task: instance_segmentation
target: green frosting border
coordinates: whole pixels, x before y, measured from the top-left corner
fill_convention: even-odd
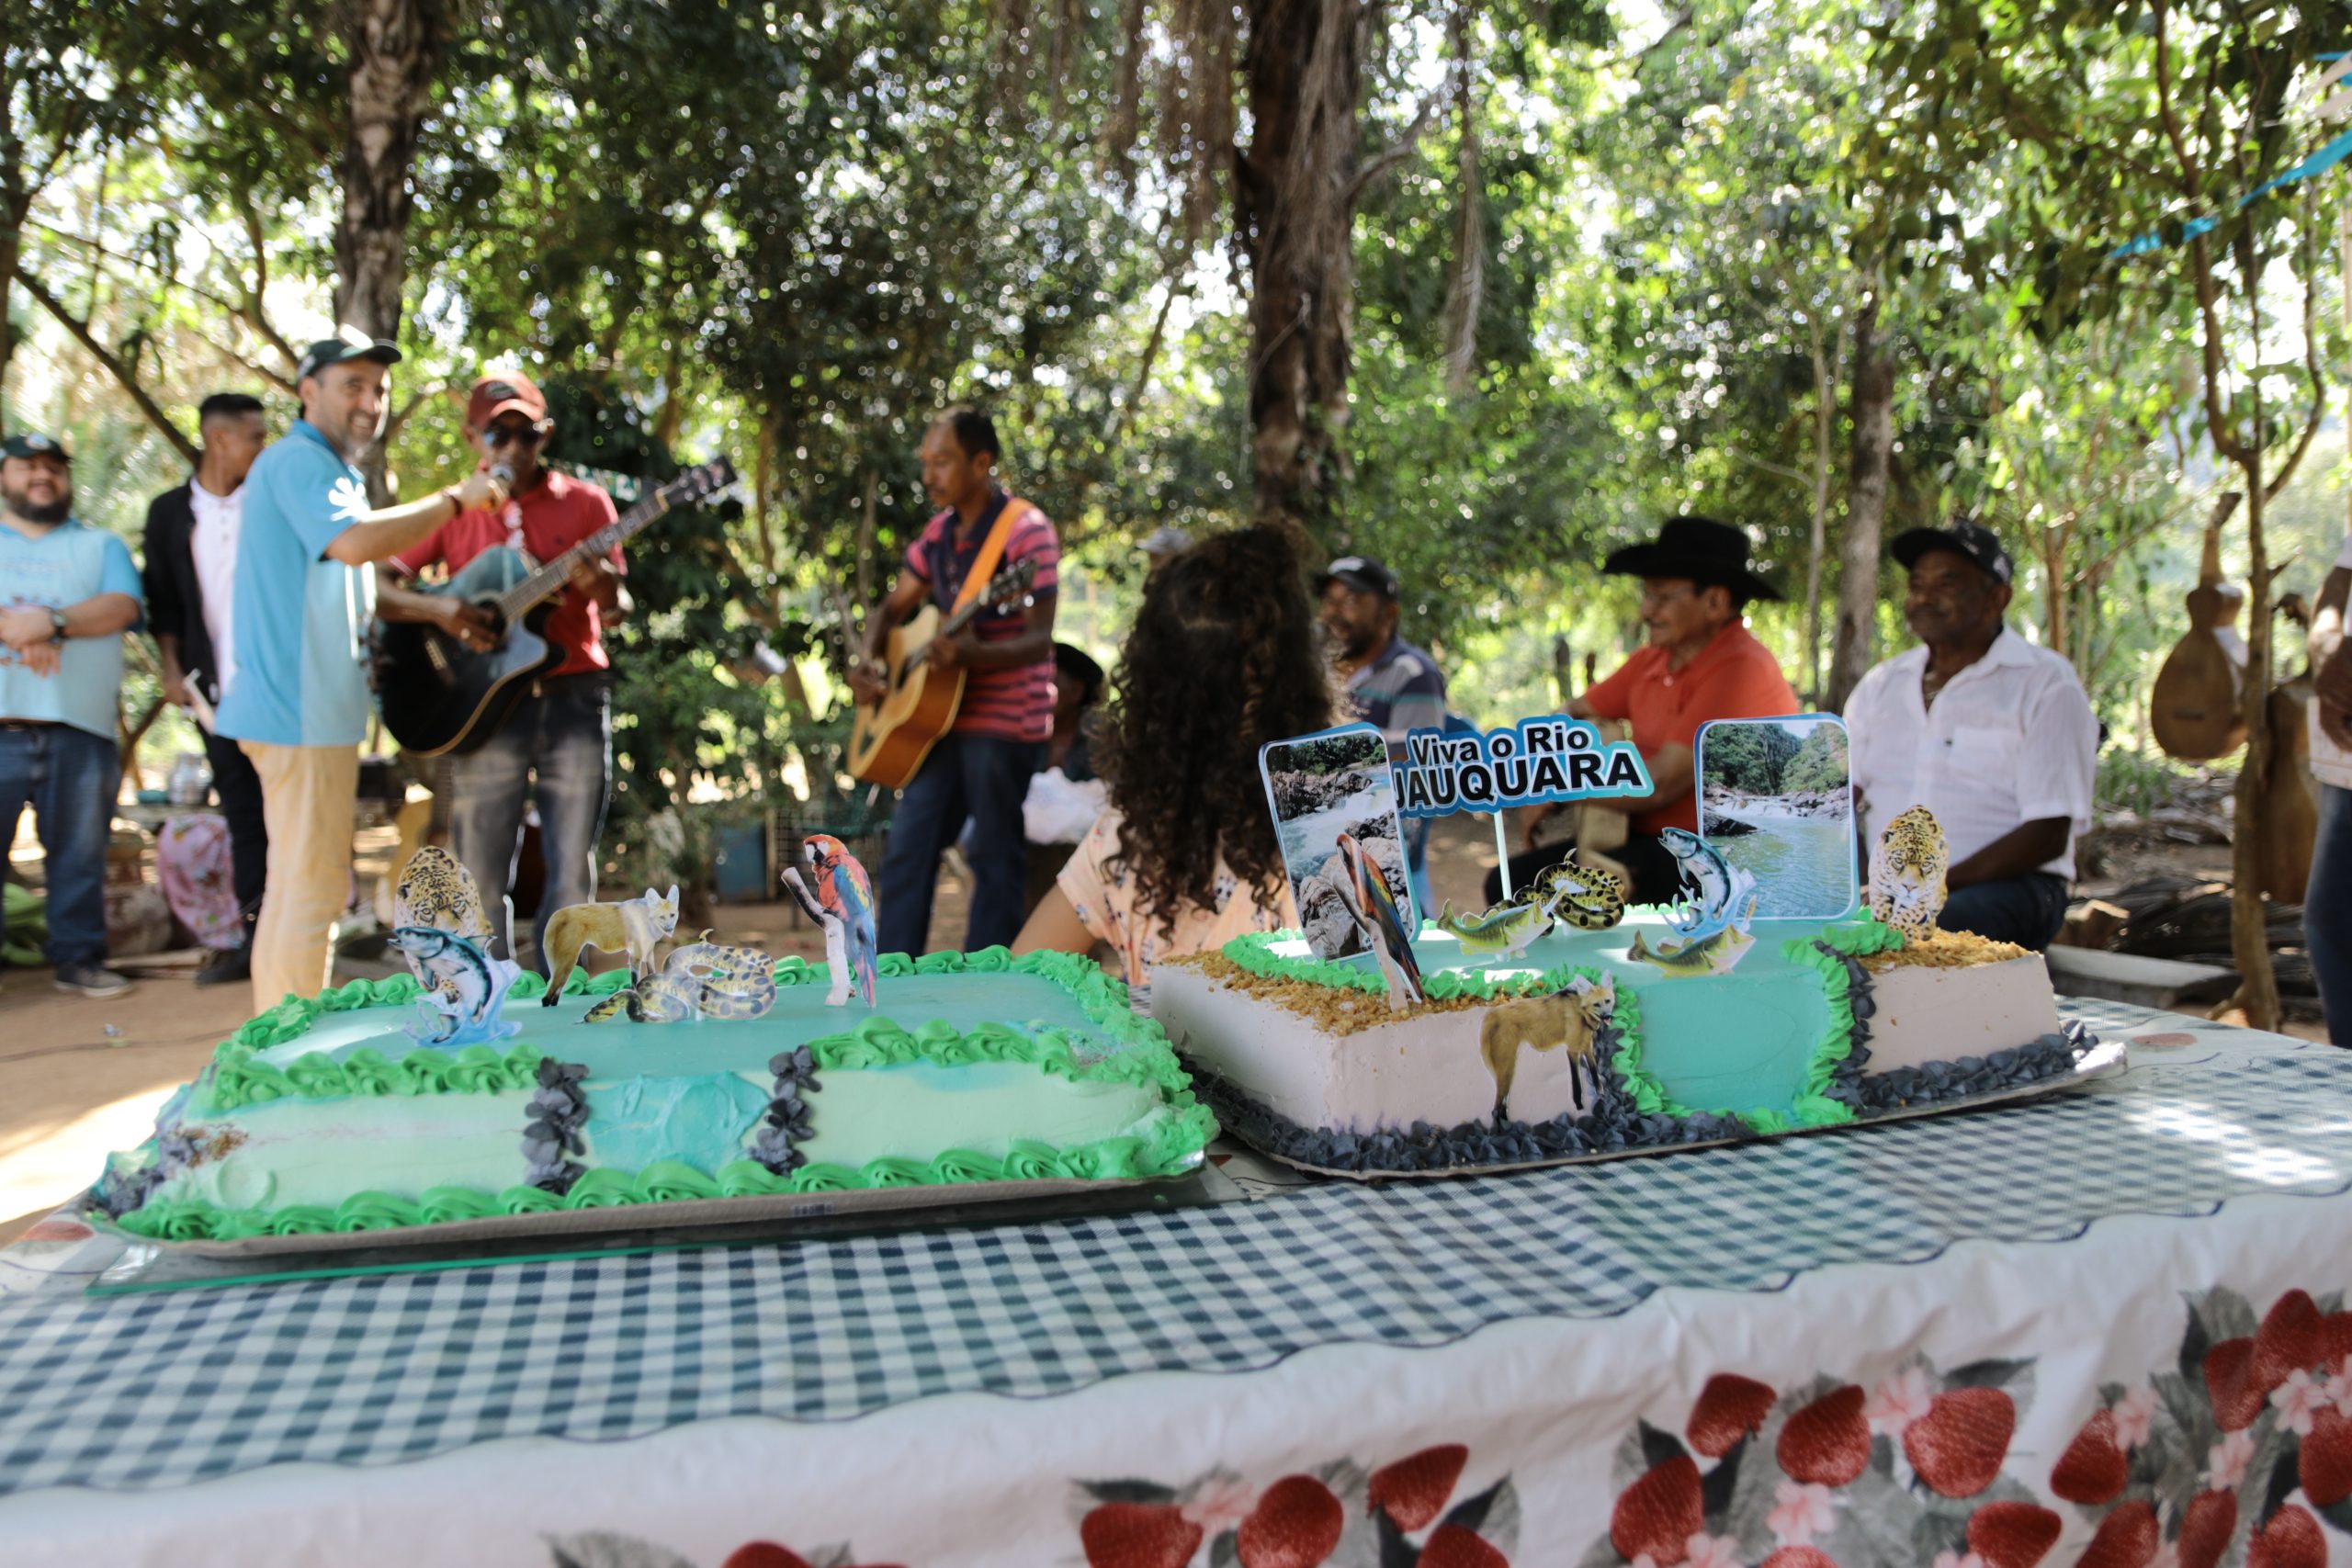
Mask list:
[[[1086,1037],[1049,1027],[1031,1037],[993,1023],[963,1033],[937,1020],[908,1031],[881,1014],[807,1043],[820,1068],[869,1069],[920,1060],[948,1066],[984,1062],[1022,1062],[1069,1080],[1126,1083],[1157,1089],[1165,1112],[1146,1132],[1061,1147],[1016,1140],[1004,1158],[953,1148],[925,1162],[886,1157],[855,1168],[820,1162],[780,1177],[752,1160],[730,1161],[714,1178],[679,1161],[656,1161],[642,1171],[590,1170],[562,1197],[523,1184],[494,1193],[452,1185],[427,1189],[416,1201],[375,1190],[355,1193],[338,1204],[229,1210],[196,1199],[152,1201],[113,1222],[134,1235],[175,1241],[377,1230],[525,1213],[711,1198],[793,1194],[1018,1179],[1148,1179],[1189,1170],[1218,1130],[1158,1024],[1131,1011],[1126,987],[1086,957],[1045,950],[1017,956],[1000,945],[971,953],[885,954],[876,964],[881,976],[1019,973],[1044,978],[1069,994],[1094,1030],[1123,1049],[1091,1060],[1080,1059]],[[291,1096],[318,1100],[345,1094],[484,1092],[535,1087],[542,1050],[523,1045],[503,1054],[479,1044],[450,1054],[422,1047],[395,1063],[367,1048],[340,1063],[325,1053],[307,1053],[280,1068],[252,1061],[256,1051],[297,1038],[326,1014],[413,1001],[423,989],[411,976],[350,982],[308,1000],[291,997],[250,1022],[215,1052],[213,1109],[225,1110]],[[829,983],[830,970],[790,955],[776,964],[778,986]],[[609,994],[628,984],[625,970],[589,978],[574,973],[563,994]],[[509,994],[527,1000],[545,993],[544,977],[526,973]],[[224,1077],[241,1098],[226,1103],[218,1095]]]

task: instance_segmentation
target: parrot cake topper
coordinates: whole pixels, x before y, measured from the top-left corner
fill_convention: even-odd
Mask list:
[[[786,867],[782,877],[800,905],[824,929],[831,985],[827,999],[828,1006],[843,1006],[854,990],[869,1009],[876,1005],[877,980],[877,942],[875,902],[869,880],[863,865],[836,837],[816,833],[804,839],[802,855],[808,874],[805,881],[798,867]]]

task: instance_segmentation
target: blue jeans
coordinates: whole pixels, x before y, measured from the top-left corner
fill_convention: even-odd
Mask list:
[[[31,806],[45,861],[47,939],[44,951],[51,964],[100,964],[108,953],[103,885],[109,829],[120,781],[119,755],[115,741],[64,724],[12,728],[0,719],[0,845],[13,839],[25,807]]]
[[[526,697],[504,727],[479,750],[452,758],[450,825],[453,852],[477,884],[499,936],[499,955],[506,956],[499,900],[511,893],[521,841],[526,795],[536,793],[547,873],[534,930],[534,958],[545,970],[544,936],[548,921],[560,908],[594,901],[597,883],[595,854],[610,792],[609,685],[604,675],[584,675],[545,681],[537,695]]]
[[[2352,790],[2323,784],[2313,856],[2304,906],[2306,946],[2325,1014],[2330,1041],[2339,1045],[2352,1045]]]
[[[975,881],[964,951],[1012,943],[1023,923],[1027,853],[1022,809],[1031,778],[1043,762],[1047,744],[952,732],[939,742],[901,793],[889,826],[876,891],[879,951],[921,955],[927,948],[939,859],[969,818],[974,828],[967,860]]]
[[[2037,952],[2046,949],[2063,927],[2068,895],[2068,883],[2053,874],[2036,872],[2013,880],[1975,885],[1951,892],[1938,923],[1942,930],[1971,932],[1993,941],[2008,942]]]

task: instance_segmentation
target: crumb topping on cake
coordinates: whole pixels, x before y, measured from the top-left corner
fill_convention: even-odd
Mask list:
[[[1390,1011],[1380,994],[1251,973],[1216,952],[1209,951],[1164,961],[1195,968],[1210,978],[1313,1021],[1331,1035],[1344,1036],[1391,1022],[1405,1021],[1441,1012],[1475,1010],[1504,998],[1464,995],[1442,1000],[1427,1000],[1402,1011]]]
[[[1876,974],[1905,967],[1964,968],[2000,963],[2030,955],[2028,949],[1966,932],[1947,931],[1938,928],[1925,940],[1910,937],[1900,949],[1863,956],[1859,960],[1867,970]]]

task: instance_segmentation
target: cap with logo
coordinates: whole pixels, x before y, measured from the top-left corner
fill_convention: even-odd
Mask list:
[[[64,447],[52,437],[40,433],[27,432],[11,435],[0,442],[0,457],[21,459],[49,457],[62,462],[71,462],[70,456]]]
[[[1316,592],[1320,593],[1335,580],[1353,591],[1390,600],[1398,599],[1402,585],[1396,574],[1375,558],[1359,555],[1350,555],[1335,558],[1315,580]]]
[[[519,412],[535,423],[547,418],[546,398],[528,378],[516,371],[502,371],[481,377],[473,384],[469,400],[466,422],[474,430],[484,430],[501,414]]]
[[[2007,584],[2014,580],[2013,561],[1993,531],[1980,524],[1962,518],[1943,528],[1922,527],[1911,529],[1895,537],[1889,549],[1894,559],[1907,570],[1926,553],[1941,548],[1963,556],[1998,581]]]
[[[390,341],[375,339],[354,326],[346,324],[338,327],[337,336],[314,342],[304,351],[298,365],[296,381],[310,378],[331,366],[356,360],[369,360],[387,365],[398,363],[403,355]]]

